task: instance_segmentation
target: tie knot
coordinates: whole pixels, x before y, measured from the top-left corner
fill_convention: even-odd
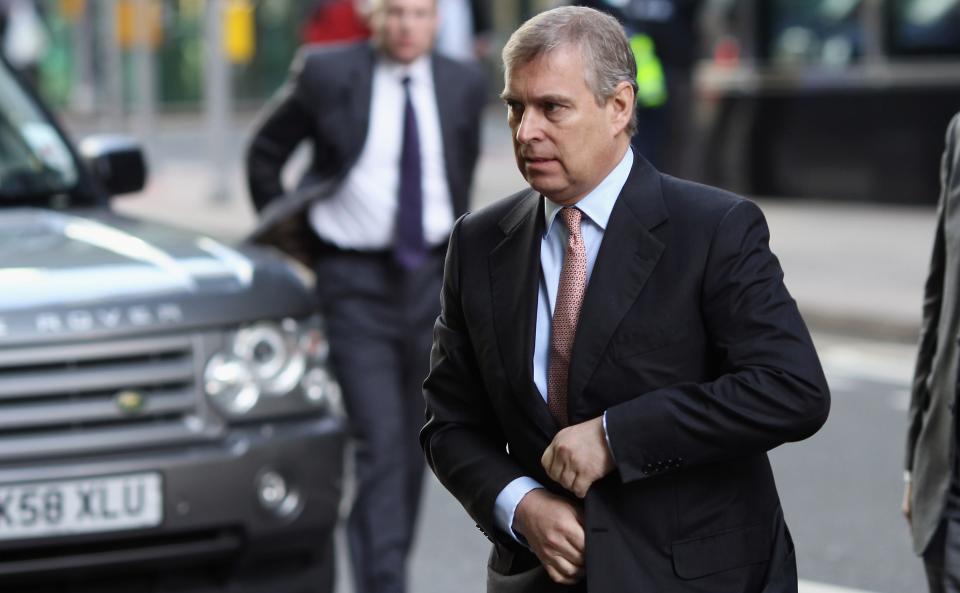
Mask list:
[[[582,212],[576,208],[562,208],[560,213],[571,235],[576,236],[580,236],[580,225],[582,216]]]
[[[409,89],[412,79],[410,75],[404,75],[401,81],[405,89]]]

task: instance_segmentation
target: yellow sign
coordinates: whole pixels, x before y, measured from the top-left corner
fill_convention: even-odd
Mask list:
[[[86,9],[86,0],[60,0],[60,12],[72,23],[79,21]]]
[[[224,34],[223,38],[225,54],[230,61],[237,64],[247,64],[253,59],[255,51],[255,29],[254,8],[251,0],[227,0],[224,16]]]
[[[151,48],[157,48],[162,43],[163,35],[163,20],[162,5],[159,0],[118,0],[114,3],[118,44],[125,49],[131,49],[141,44],[145,44]],[[138,10],[143,10],[143,14],[138,14]]]

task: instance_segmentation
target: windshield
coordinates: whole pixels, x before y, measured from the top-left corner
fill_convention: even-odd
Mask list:
[[[69,149],[60,135],[20,86],[7,67],[0,68],[0,201],[19,198],[45,197],[68,192],[77,184],[78,176],[77,166]]]

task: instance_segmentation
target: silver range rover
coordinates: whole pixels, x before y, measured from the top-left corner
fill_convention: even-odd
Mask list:
[[[307,279],[277,255],[247,246],[233,247],[204,236],[121,217],[108,210],[108,197],[142,189],[147,172],[137,144],[120,138],[92,137],[75,150],[51,117],[4,64],[0,66],[0,592],[157,591],[317,592],[332,590],[332,537],[340,498],[344,434],[338,386],[327,364],[327,344]]]

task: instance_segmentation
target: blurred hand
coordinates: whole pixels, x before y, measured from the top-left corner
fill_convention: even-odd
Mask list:
[[[576,584],[584,575],[585,534],[581,509],[575,504],[544,489],[538,488],[527,493],[518,505],[514,517],[514,530],[525,538],[531,549],[545,568],[550,578],[557,583],[568,585]]]
[[[558,433],[541,458],[541,463],[549,477],[580,498],[584,497],[592,484],[612,471],[615,466],[607,444],[601,416],[592,420],[565,428]]]
[[[912,481],[907,481],[905,484],[903,501],[902,502],[901,510],[909,525],[912,524]]]

